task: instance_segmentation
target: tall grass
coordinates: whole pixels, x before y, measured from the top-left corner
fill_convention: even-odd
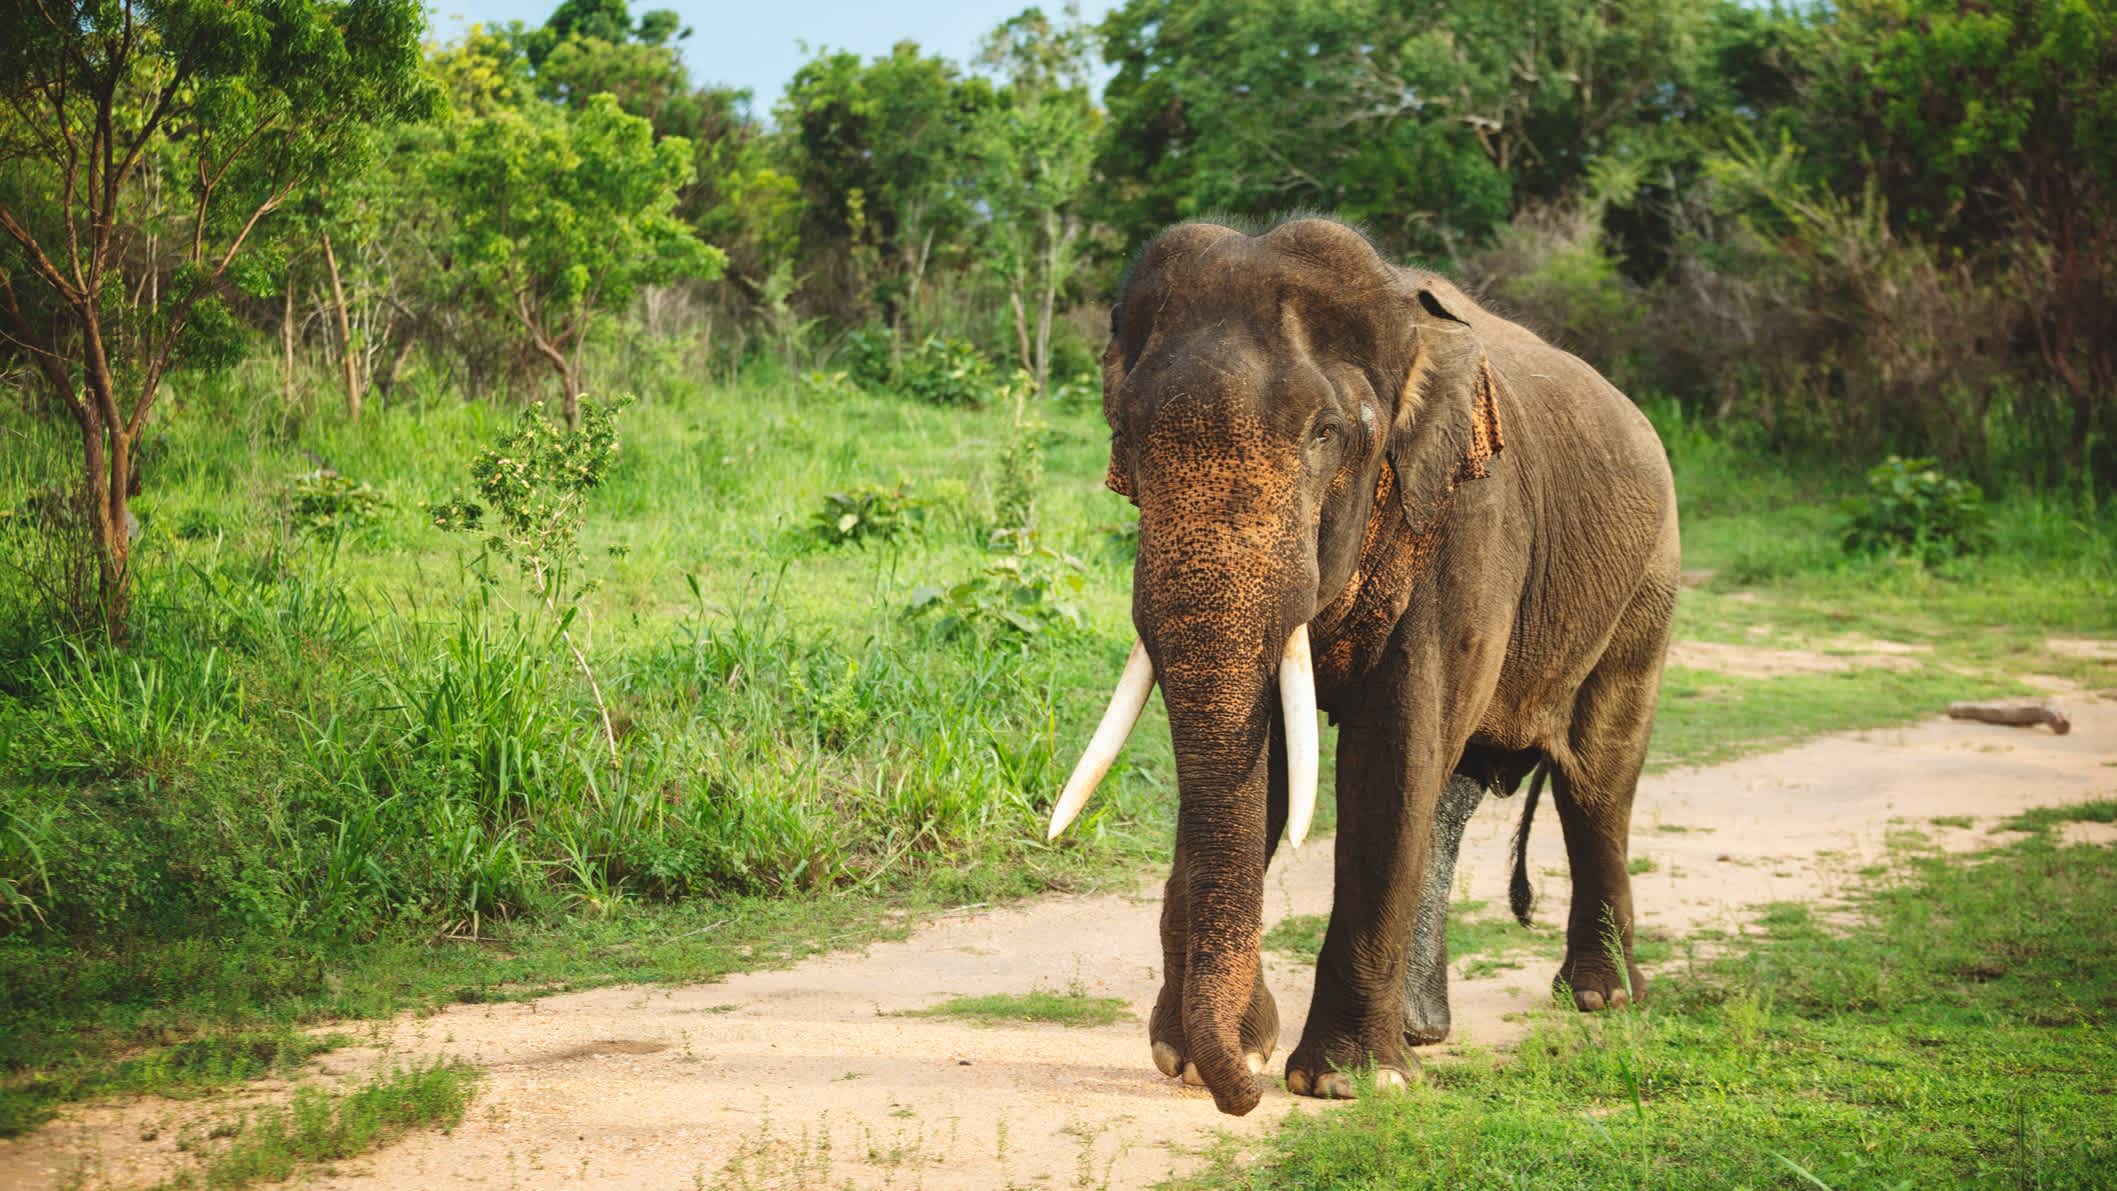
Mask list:
[[[906,892],[971,899],[1078,881],[1165,835],[1166,753],[1143,743],[1084,832],[1046,846],[1036,819],[1123,658],[1125,557],[1106,548],[1115,500],[1069,478],[1042,493],[1052,546],[1090,558],[1084,622],[1032,637],[988,628],[948,638],[905,616],[916,589],[981,573],[1009,412],[931,409],[888,397],[746,382],[727,389],[668,384],[627,414],[622,460],[591,510],[585,547],[598,584],[574,629],[601,673],[620,745],[613,764],[591,696],[543,618],[477,576],[423,509],[461,486],[467,463],[506,421],[505,411],[428,394],[347,427],[334,413],[280,406],[271,376],[239,374],[221,386],[180,392],[159,417],[138,509],[138,631],[122,653],[58,633],[23,573],[0,566],[0,904],[1,1100],[29,1085],[34,1104],[93,1081],[41,1076],[67,1047],[117,1047],[253,1015],[332,984],[339,957],[386,939],[505,937],[525,926],[704,900]],[[25,449],[0,453],[0,538],[31,533],[37,493],[70,482],[73,445],[46,420],[0,408],[0,429]],[[875,548],[829,548],[806,528],[830,492],[863,482],[906,484],[930,512],[914,534]],[[293,513],[294,480],[325,465],[384,498],[372,521],[317,537]],[[1065,409],[1046,436],[1051,452],[1098,476],[1101,432],[1089,410]],[[34,1109],[0,1110],[0,1131],[34,1118]]]

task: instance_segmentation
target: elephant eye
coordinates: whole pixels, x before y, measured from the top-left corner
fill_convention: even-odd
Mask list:
[[[1312,434],[1312,443],[1318,446],[1326,446],[1336,441],[1341,435],[1341,429],[1334,423],[1325,423],[1316,427]]]

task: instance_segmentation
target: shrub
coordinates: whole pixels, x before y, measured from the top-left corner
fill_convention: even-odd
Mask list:
[[[915,531],[924,520],[925,505],[912,495],[904,483],[890,489],[868,483],[846,491],[826,494],[824,506],[812,516],[812,531],[827,545],[864,544],[871,541],[896,541]]]
[[[296,529],[305,534],[327,538],[339,537],[374,524],[389,504],[387,497],[375,488],[329,469],[319,469],[295,476],[288,482],[287,497],[290,516]]]
[[[1974,484],[1942,474],[1932,459],[1906,459],[1893,455],[1866,473],[1867,497],[1846,502],[1851,519],[1842,539],[1848,552],[1896,554],[1911,557],[1928,564],[1981,549],[1986,539],[1986,519],[1981,490]]]
[[[1000,383],[995,368],[970,342],[949,337],[933,336],[903,357],[894,385],[901,394],[924,403],[945,406],[983,406],[991,397]]]
[[[820,402],[840,402],[861,396],[860,384],[850,373],[842,370],[834,371],[812,370],[802,374],[799,380],[799,393],[803,398]]]
[[[993,558],[976,575],[946,588],[926,587],[915,590],[908,616],[929,619],[942,636],[996,632],[1032,636],[1056,627],[1079,627],[1081,616],[1077,601],[1084,588],[1084,566],[1077,558],[1045,547],[1036,547],[1026,552]]]
[[[894,370],[892,360],[893,337],[887,329],[879,327],[865,327],[849,333],[840,352],[840,359],[852,380],[863,386],[871,388],[886,388],[892,383]]]

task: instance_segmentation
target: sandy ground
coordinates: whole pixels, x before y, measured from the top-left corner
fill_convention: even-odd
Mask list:
[[[1323,1108],[1273,1088],[1258,1111],[1239,1121],[1217,1116],[1208,1097],[1152,1070],[1142,1023],[1158,988],[1157,883],[1128,896],[1060,897],[948,915],[901,941],[699,986],[615,988],[357,1026],[371,1045],[326,1055],[318,1065],[328,1076],[366,1075],[379,1063],[448,1055],[482,1066],[486,1077],[465,1122],[449,1134],[421,1134],[307,1180],[306,1185],[353,1188],[652,1187],[1140,1187],[1187,1169],[1220,1132],[1255,1137],[1289,1113]],[[1987,844],[1999,819],[2025,808],[2117,795],[2117,693],[2064,695],[2072,734],[1935,719],[1906,729],[1828,737],[1785,752],[1646,779],[1636,808],[1633,853],[1654,863],[1635,883],[1643,927],[1675,938],[1704,927],[1738,930],[1763,902],[1827,900],[1907,829],[1959,850]],[[192,1161],[180,1148],[247,1103],[241,1096],[194,1104],[156,1100],[72,1107],[35,1136],[0,1145],[0,1188],[136,1186],[169,1175]],[[1134,1018],[1109,1028],[971,1025],[944,1018],[902,1016],[955,995],[1075,990],[1123,999]],[[1544,998],[1554,961],[1537,957],[1519,968],[1453,984],[1457,1044],[1506,1045]],[[1457,895],[1505,903],[1505,842],[1520,800],[1486,800],[1465,840]],[[1331,840],[1282,856],[1268,877],[1267,918],[1328,912]],[[1532,838],[1542,922],[1562,920],[1566,886],[1557,820],[1547,807]],[[1298,1036],[1312,978],[1302,965],[1269,955],[1269,977],[1286,1019],[1281,1051]],[[2081,826],[2068,837],[2108,841],[2112,833]],[[247,1093],[248,1103],[285,1094],[269,1085]],[[1961,815],[1971,826],[1934,824]]]

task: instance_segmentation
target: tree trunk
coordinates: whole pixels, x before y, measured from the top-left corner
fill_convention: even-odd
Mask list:
[[[388,367],[378,382],[378,394],[387,401],[401,379],[402,373],[417,342],[409,335],[400,341]]]
[[[106,637],[114,644],[124,644],[129,616],[129,531],[130,442],[121,429],[106,427],[100,414],[91,408],[81,420],[84,451],[82,507],[88,519],[97,565],[99,608]]]
[[[1060,231],[1057,213],[1047,209],[1043,214],[1045,246],[1044,273],[1037,329],[1034,372],[1036,391],[1040,397],[1048,393],[1051,327],[1059,278]]]
[[[1019,279],[1009,278],[1008,293],[1012,310],[1017,342],[1018,358],[1022,369],[1033,374],[1035,367],[1034,359],[1028,335],[1026,314]]]
[[[294,282],[290,273],[283,298],[282,323],[281,332],[283,352],[283,401],[290,406],[295,398],[295,351],[296,325],[294,315]]]
[[[362,414],[362,396],[358,359],[351,340],[350,318],[332,243],[328,233],[322,233],[321,242],[332,291],[334,316],[338,332],[345,380],[348,416],[357,424]]]
[[[567,358],[558,364],[562,394],[561,406],[565,424],[569,430],[579,428],[579,397],[581,392],[580,373],[577,362]]]

